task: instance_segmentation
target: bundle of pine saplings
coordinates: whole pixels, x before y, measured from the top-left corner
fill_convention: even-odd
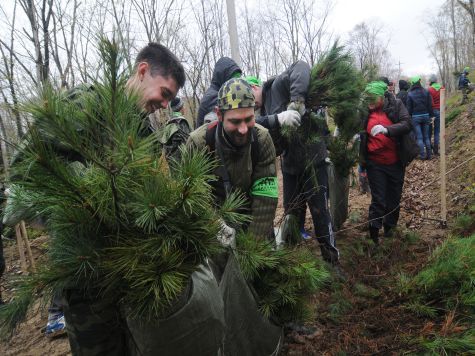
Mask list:
[[[214,164],[205,153],[182,151],[182,161],[173,168],[173,178],[163,163],[156,135],[143,134],[148,130],[147,116],[138,109],[137,96],[126,89],[126,77],[123,73],[122,55],[116,43],[103,40],[100,47],[104,68],[102,79],[73,93],[56,90],[46,85],[37,98],[26,105],[25,110],[31,117],[33,123],[17,153],[12,169],[12,191],[8,209],[20,213],[25,220],[42,217],[50,236],[47,259],[38,272],[17,281],[17,293],[11,302],[0,309],[0,315],[3,331],[11,331],[25,316],[31,304],[40,293],[48,301],[51,295],[69,289],[77,289],[101,298],[112,295],[132,317],[154,318],[163,314],[180,295],[189,282],[190,276],[206,258],[218,252],[222,248],[216,237],[220,228],[218,220],[228,213],[233,215],[229,219],[239,219],[235,212],[243,201],[237,198],[225,204],[226,211],[217,211],[213,201],[212,191],[208,182],[214,178],[211,174]]]
[[[236,253],[242,273],[257,294],[258,307],[264,316],[281,324],[289,322],[303,322],[311,320],[314,315],[314,311],[311,304],[311,296],[327,283],[330,277],[329,273],[325,268],[306,247],[280,247],[276,249],[274,245],[267,241],[258,240],[248,234],[240,234],[236,241]]]
[[[337,172],[343,176],[347,177],[357,158],[357,151],[351,143],[354,135],[358,133],[361,125],[359,110],[361,93],[364,87],[364,81],[360,72],[355,68],[351,54],[335,42],[328,52],[323,55],[311,70],[311,75],[306,104],[307,114],[303,117],[301,126],[296,129],[284,130],[284,134],[292,140],[298,139],[305,147],[326,139],[332,162]],[[338,128],[338,136],[329,138],[327,130],[325,115],[321,109],[325,109]]]

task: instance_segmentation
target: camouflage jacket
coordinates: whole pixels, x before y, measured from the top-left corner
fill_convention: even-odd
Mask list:
[[[186,142],[191,131],[190,126],[187,120],[179,113],[173,113],[171,118],[166,122],[164,126],[160,127],[157,131],[158,139],[163,148],[164,153],[166,158],[169,163],[171,159],[172,160],[179,160],[179,147]]]
[[[267,129],[257,124],[255,128],[259,145],[258,161],[253,164],[251,154],[251,143],[240,149],[231,146],[222,135],[222,128],[219,124],[216,133],[216,148],[212,154],[224,167],[229,175],[229,179],[233,189],[241,191],[249,198],[247,207],[252,219],[246,229],[259,238],[266,238],[272,235],[273,227],[273,222],[277,205],[278,192],[275,162],[275,149]],[[195,149],[202,149],[206,147],[206,133],[209,125],[204,125],[191,133],[186,145]],[[223,178],[219,174],[218,167],[214,173],[218,176],[218,180],[209,183],[213,186],[217,204],[222,204],[226,197]],[[222,150],[224,162],[220,161],[218,149]]]

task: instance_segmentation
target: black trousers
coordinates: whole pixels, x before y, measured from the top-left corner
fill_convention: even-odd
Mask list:
[[[286,214],[293,214],[300,220],[308,204],[312,218],[316,237],[319,242],[336,250],[333,230],[328,205],[328,177],[326,163],[315,167],[315,170],[309,169],[298,175],[291,174],[283,172],[284,207]]]
[[[404,181],[405,169],[400,161],[391,165],[384,165],[376,163],[368,159],[367,170],[367,174],[370,187],[372,200],[369,209],[369,214],[370,226],[376,228],[381,228],[383,224],[389,227],[395,227],[398,221],[400,208],[399,206],[401,198],[402,190]]]

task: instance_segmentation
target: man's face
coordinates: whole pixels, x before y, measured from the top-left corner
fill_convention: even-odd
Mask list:
[[[248,143],[251,134],[250,130],[254,127],[255,123],[254,108],[251,107],[247,108],[241,108],[230,110],[225,111],[224,115],[218,110],[218,119],[223,123],[223,127],[226,133],[234,145],[238,146],[242,146]]]
[[[158,74],[154,76],[151,75],[149,64],[145,62],[141,62],[138,66],[137,74],[138,78],[137,87],[141,105],[145,111],[152,113],[161,108],[166,108],[170,100],[171,100],[175,97],[178,90],[178,86],[175,79],[170,76],[165,77]]]
[[[255,98],[255,104],[257,109],[261,108],[263,103],[262,102],[262,88],[261,86],[251,85],[251,88]]]
[[[395,91],[395,86],[393,82],[389,82],[391,83],[388,85],[388,91],[393,92]]]

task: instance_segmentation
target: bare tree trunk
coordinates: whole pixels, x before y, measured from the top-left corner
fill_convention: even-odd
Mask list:
[[[470,0],[467,2],[465,2],[461,0],[457,0],[457,1],[469,14],[471,19],[472,25],[472,46],[475,47],[475,9],[474,0]]]
[[[451,18],[453,42],[454,60],[454,65],[456,70],[459,70],[458,57],[459,57],[458,52],[457,38],[456,33],[455,12],[455,5],[454,0],[450,0],[450,14]]]

